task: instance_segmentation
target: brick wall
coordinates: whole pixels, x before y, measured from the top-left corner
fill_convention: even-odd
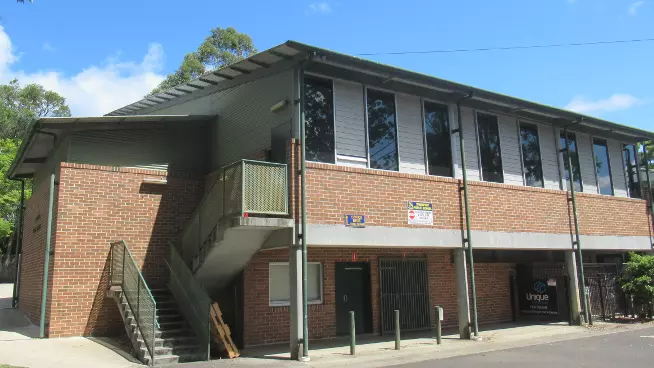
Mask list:
[[[38,325],[40,321],[40,313],[42,293],[43,269],[45,257],[46,235],[48,216],[48,204],[50,180],[41,180],[38,186],[33,188],[32,194],[25,204],[23,237],[20,272],[19,308],[26,315],[29,320]],[[50,249],[54,249],[55,241],[56,219],[57,211],[53,209],[53,236]],[[50,271],[54,265],[52,256],[49,263]],[[52,285],[52,273],[49,273],[49,285]],[[50,311],[48,307],[46,311],[46,323]],[[55,199],[58,191],[55,185]]]
[[[186,175],[147,170],[129,169],[66,163],[61,163],[59,183],[59,202],[55,252],[53,257],[51,313],[49,333],[51,337],[90,335],[110,335],[120,332],[123,328],[115,303],[104,296],[108,287],[110,242],[125,240],[150,286],[164,283],[166,271],[163,261],[168,255],[168,241],[175,241],[202,198],[204,179]],[[167,179],[167,184],[151,184],[143,182],[145,178]]]
[[[366,226],[416,227],[406,223],[406,201],[426,201],[434,204],[434,228],[449,229],[460,229],[464,227],[462,220],[462,200],[457,179],[357,168],[307,162],[307,203],[308,219],[309,223],[332,224],[342,224],[344,213],[360,213],[366,215]],[[572,229],[566,191],[470,181],[469,188],[472,228],[489,231],[518,232],[570,233]],[[582,234],[595,235],[616,235],[649,236],[651,221],[645,200],[579,193],[577,197],[580,230]]]
[[[358,262],[370,262],[371,282],[372,320],[373,332],[379,332],[380,328],[379,259],[385,257],[415,257],[428,258],[430,306],[441,305],[445,311],[445,327],[454,327],[458,324],[454,267],[452,263],[449,250],[441,249],[347,248],[320,248],[310,247],[308,253],[308,262],[322,262],[323,272],[323,304],[309,306],[309,332],[311,340],[335,337],[336,331],[335,282],[335,262],[350,262],[352,253],[356,253]],[[244,318],[244,341],[246,346],[269,344],[289,341],[290,316],[289,307],[269,307],[268,271],[270,262],[288,262],[288,252],[285,248],[258,252],[245,269]],[[481,263],[476,266],[478,298],[480,311],[479,318],[480,323],[491,323],[506,322],[512,319],[510,296],[509,272],[513,269],[513,264],[487,264]]]

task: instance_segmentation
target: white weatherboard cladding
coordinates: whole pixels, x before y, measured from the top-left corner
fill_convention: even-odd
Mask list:
[[[424,146],[420,99],[419,97],[403,94],[396,94],[397,109],[400,161],[399,168],[401,172],[421,174],[425,174],[425,161]]]
[[[519,142],[518,137],[518,132],[515,118],[510,116],[499,115],[498,120],[500,139],[500,144],[504,177],[504,183],[514,185],[523,185],[524,182],[522,172],[522,167]]]
[[[628,195],[626,183],[622,153],[622,145],[620,142],[613,140],[607,140],[609,155],[611,174],[615,196],[620,197],[627,197]]]
[[[480,177],[477,144],[476,130],[475,125],[476,124],[475,113],[473,109],[465,107],[461,107],[462,124],[462,128],[464,140],[464,144],[466,159],[466,165],[467,179],[479,181]],[[456,152],[457,161],[460,162],[460,153],[459,139],[455,139],[452,149]],[[462,177],[461,166],[458,166],[456,175],[458,178]]]
[[[336,150],[337,154],[342,155],[366,158],[366,132],[364,112],[365,113],[363,90],[363,85],[336,79],[334,83],[335,125],[335,136]]]
[[[293,72],[289,70],[201,98],[153,112],[153,114],[195,114],[218,115],[217,128],[212,129],[211,156],[210,170],[214,170],[262,150],[267,150],[271,148],[271,129],[292,120],[293,105],[292,92]],[[271,112],[270,107],[283,100],[287,100],[287,106],[276,112]]]
[[[558,161],[557,139],[555,141],[555,131],[553,127],[542,124],[536,124],[538,128],[538,135],[540,144],[544,183],[544,187],[547,189],[560,189],[560,175]]]
[[[36,188],[43,182],[48,182],[51,173],[55,172],[57,176],[60,162],[68,162],[71,139],[70,135],[66,135],[60,142],[52,154],[48,158],[46,161],[35,174],[33,182],[33,187]]]
[[[598,193],[596,177],[596,171],[590,135],[576,132],[575,132],[578,147],[580,167],[584,193],[592,193],[596,194]]]
[[[203,130],[199,127],[191,128],[187,127],[174,129],[150,129],[94,130],[78,132],[74,133],[70,149],[70,162],[121,167],[132,167],[159,170],[204,172],[207,153],[202,149],[204,136]]]

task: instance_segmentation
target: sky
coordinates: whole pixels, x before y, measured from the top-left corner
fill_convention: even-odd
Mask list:
[[[257,48],[262,51],[290,39],[349,54],[501,47],[654,38],[654,0],[459,0],[455,1],[427,0],[376,0],[277,0],[224,1],[214,0],[174,1],[168,0],[56,1],[36,0],[31,4],[4,0],[0,6],[0,84],[17,77],[21,83],[39,83],[65,96],[74,116],[101,115],[140,99],[178,67],[185,53],[195,50],[213,27],[232,27],[251,36]],[[610,45],[475,52],[365,56],[372,60],[536,102],[572,110],[624,124],[654,131],[654,41]]]

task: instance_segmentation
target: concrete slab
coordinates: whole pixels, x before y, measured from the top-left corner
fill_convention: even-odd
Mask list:
[[[7,364],[11,366],[37,368],[63,367],[70,368],[78,367],[111,368],[136,367],[140,365],[119,346],[112,344],[107,340],[98,340],[81,337],[45,339],[38,339],[39,333],[39,328],[28,320],[20,310],[11,308],[11,299],[13,291],[13,284],[0,284],[0,367]]]

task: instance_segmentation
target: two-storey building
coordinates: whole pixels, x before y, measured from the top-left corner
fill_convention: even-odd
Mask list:
[[[125,240],[149,285],[167,284],[168,241],[174,243],[193,276],[223,308],[236,340],[245,346],[291,341],[291,351],[298,356],[303,334],[302,286],[306,289],[309,339],[329,338],[349,331],[349,311],[355,311],[357,333],[385,333],[393,330],[393,310],[400,309],[403,330],[431,328],[435,321],[433,306],[444,307],[444,326],[455,327],[467,338],[477,321],[480,325],[526,319],[580,321],[580,264],[618,259],[627,251],[652,251],[652,221],[639,168],[638,143],[654,138],[654,133],[290,41],[236,63],[97,118],[45,118],[36,123],[12,166],[10,178],[33,178],[34,192],[25,209],[18,304],[32,320],[44,323],[50,336],[109,334],[123,328],[116,305],[104,299],[112,277],[110,241]],[[45,230],[50,219],[51,239]]]

